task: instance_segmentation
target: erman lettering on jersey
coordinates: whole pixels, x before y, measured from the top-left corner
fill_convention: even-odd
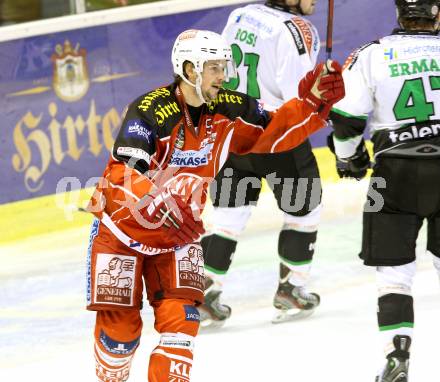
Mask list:
[[[213,147],[213,144],[208,144],[198,151],[194,150],[189,150],[185,151],[178,149],[174,149],[169,164],[170,167],[196,167],[203,166],[207,165],[209,160],[211,156],[211,151]]]
[[[398,63],[389,65],[390,73],[390,77],[395,77],[409,75],[426,72],[440,72],[440,66],[437,61],[437,60],[433,58],[428,61],[427,59],[423,59],[415,61]]]
[[[291,20],[288,20],[284,22],[291,34],[297,47],[300,56],[306,53],[306,48],[302,37],[300,32],[296,26]]]

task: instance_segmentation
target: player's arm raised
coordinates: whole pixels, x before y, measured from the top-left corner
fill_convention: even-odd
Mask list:
[[[255,129],[251,131],[242,120],[237,120],[234,134],[239,138],[234,140],[235,145],[231,148],[235,153],[243,154],[248,152],[259,153],[270,153],[286,151],[299,145],[311,134],[325,126],[332,105],[344,97],[345,91],[341,71],[341,66],[335,61],[329,61],[325,63],[320,63],[301,80],[298,88],[299,99],[295,98],[287,102],[275,112],[271,114],[271,119],[264,131]]]

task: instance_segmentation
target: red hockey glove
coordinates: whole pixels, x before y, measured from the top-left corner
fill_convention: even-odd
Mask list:
[[[148,221],[159,227],[164,226],[168,231],[169,235],[175,238],[176,245],[181,246],[197,241],[201,235],[205,233],[202,221],[194,218],[191,208],[179,195],[166,192],[161,192],[150,196],[151,200],[145,210],[144,217]]]
[[[328,60],[325,65],[322,63],[316,65],[314,69],[306,74],[304,78],[300,81],[298,91],[299,97],[316,111],[323,119],[327,119],[332,105],[345,97],[345,90],[342,75],[342,68],[336,61]]]

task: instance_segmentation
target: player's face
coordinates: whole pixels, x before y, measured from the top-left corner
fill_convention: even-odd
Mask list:
[[[202,81],[201,88],[203,96],[207,102],[214,100],[216,98],[219,91],[225,78],[226,64],[227,66],[226,60],[210,60],[205,63],[202,74]]]
[[[313,14],[315,10],[315,6],[318,0],[286,0],[286,4],[290,6],[300,6],[301,10],[304,15],[309,15]]]

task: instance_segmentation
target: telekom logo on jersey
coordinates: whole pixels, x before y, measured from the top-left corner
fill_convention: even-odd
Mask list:
[[[425,138],[434,136],[438,136],[440,132],[440,124],[432,124],[429,126],[412,126],[408,128],[404,131],[400,132],[391,131],[389,134],[389,138],[392,143],[394,143],[421,138]]]

